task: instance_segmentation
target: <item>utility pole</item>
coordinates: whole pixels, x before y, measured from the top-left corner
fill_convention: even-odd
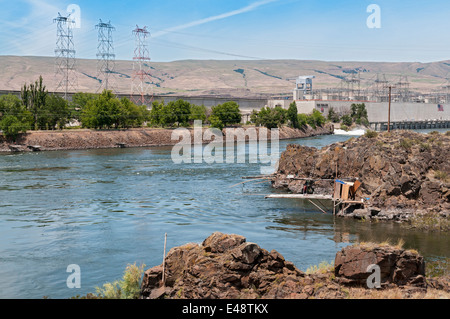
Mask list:
[[[391,130],[390,128],[391,126],[391,98],[392,86],[389,86],[389,102],[388,119],[388,132],[392,131]]]

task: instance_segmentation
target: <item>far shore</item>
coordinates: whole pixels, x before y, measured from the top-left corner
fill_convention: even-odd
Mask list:
[[[172,134],[175,129],[150,128],[141,128],[139,129],[117,130],[92,130],[84,129],[52,131],[31,131],[18,137],[15,142],[6,141],[4,137],[0,135],[0,153],[10,153],[14,151],[27,152],[32,152],[33,150],[48,151],[80,150],[95,149],[125,148],[154,147],[172,146],[178,144],[180,140],[172,140]],[[324,135],[330,135],[334,133],[334,126],[331,124],[327,124],[322,127],[315,129],[308,127],[303,130],[282,127],[279,131],[279,136],[280,140],[296,139]],[[214,140],[202,140],[206,145]],[[229,128],[225,128],[222,133],[225,135]],[[244,130],[252,126],[244,126]],[[256,128],[259,136],[260,128]],[[193,127],[187,129],[193,132]],[[267,137],[270,141],[270,132]]]

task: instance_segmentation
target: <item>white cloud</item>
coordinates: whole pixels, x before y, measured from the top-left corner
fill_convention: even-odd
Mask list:
[[[152,35],[153,38],[162,36],[166,34],[171,32],[178,31],[197,26],[215,21],[224,19],[241,14],[253,11],[258,8],[269,3],[274,2],[278,0],[264,0],[262,1],[258,1],[240,9],[234,10],[229,12],[214,16],[198,20],[185,24],[170,28],[156,33]]]

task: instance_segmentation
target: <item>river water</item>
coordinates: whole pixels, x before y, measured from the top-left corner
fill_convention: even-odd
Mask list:
[[[370,223],[336,218],[329,214],[325,215],[312,206],[302,201],[282,199],[264,199],[263,195],[277,192],[267,183],[251,183],[230,187],[241,182],[243,176],[260,175],[261,164],[174,164],[171,157],[171,147],[72,151],[0,155],[0,298],[38,299],[45,297],[60,299],[95,292],[95,287],[121,278],[126,265],[131,263],[144,264],[149,268],[163,263],[164,233],[168,234],[167,249],[190,242],[200,243],[215,231],[238,234],[268,250],[276,250],[303,271],[323,261],[331,262],[339,249],[359,241],[382,241],[404,239],[406,248],[415,248],[429,260],[449,256],[448,235],[410,230],[391,222]],[[345,134],[279,142],[281,152],[290,143],[319,147],[350,139]],[[81,289],[68,289],[66,282],[68,276],[67,267],[72,264],[79,265],[81,270]]]

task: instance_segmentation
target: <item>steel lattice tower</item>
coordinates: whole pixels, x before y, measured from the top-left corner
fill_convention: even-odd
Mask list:
[[[56,91],[64,90],[66,101],[70,90],[76,91],[77,83],[75,68],[75,52],[76,54],[73,38],[73,28],[76,22],[70,18],[70,15],[65,17],[58,13],[58,17],[54,19],[54,23],[57,23],[57,37],[55,53],[56,60],[55,61],[55,75],[57,83]]]
[[[150,68],[149,64],[150,60],[149,51],[147,43],[147,39],[151,34],[147,31],[147,27],[141,28],[137,26],[133,33],[135,36],[135,48],[133,62],[132,90],[131,94],[131,98],[134,103],[143,105],[147,105],[151,103],[153,99],[153,94],[151,91],[150,84],[152,81],[150,73]]]
[[[113,39],[112,35],[115,29],[110,23],[103,23],[101,18],[99,24],[96,25],[96,29],[98,29],[98,48],[97,59],[98,77],[101,81],[97,92],[104,90],[102,89],[116,91],[116,84],[114,80],[115,68],[115,57],[113,43]]]

